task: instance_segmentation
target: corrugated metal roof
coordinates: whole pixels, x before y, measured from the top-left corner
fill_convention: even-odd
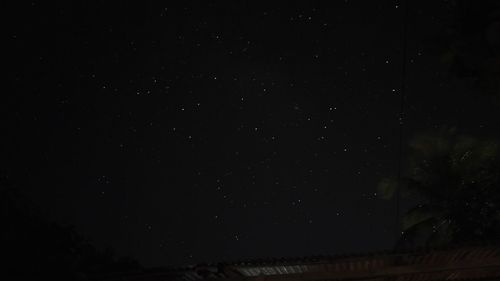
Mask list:
[[[304,273],[309,271],[309,266],[301,264],[296,265],[288,265],[266,266],[257,267],[253,266],[245,266],[237,267],[236,270],[246,277],[252,277],[262,275],[278,275],[293,274],[297,274]]]
[[[472,246],[443,249],[420,249],[411,252],[389,253],[375,253],[362,255],[310,257],[283,259],[269,259],[253,260],[192,266],[187,268],[170,270],[158,270],[141,274],[108,280],[160,280],[183,281],[201,281],[205,280],[222,281],[274,281],[324,281],[347,280],[384,281],[413,281],[472,280],[488,278],[495,278],[500,280],[500,244]]]

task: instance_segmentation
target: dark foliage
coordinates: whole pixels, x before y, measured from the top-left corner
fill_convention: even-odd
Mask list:
[[[0,192],[2,229],[0,239],[2,260],[7,262],[6,266],[9,280],[22,280],[46,278],[53,280],[87,280],[91,277],[111,272],[119,272],[137,270],[141,266],[135,261],[128,258],[116,258],[111,250],[99,251],[88,241],[83,238],[72,226],[65,226],[49,220],[42,216],[40,210],[26,197],[21,194],[18,189],[8,184],[6,177],[2,177]]]
[[[466,243],[471,241],[488,240],[494,240],[500,237],[500,162],[499,145],[495,141],[457,135],[451,130],[446,130],[439,133],[423,134],[414,138],[410,145],[410,157],[407,168],[399,186],[405,195],[414,198],[421,198],[420,202],[406,213],[403,222],[403,233],[399,243],[400,247],[413,246],[440,246],[452,243]],[[397,186],[397,181],[393,179],[385,179],[380,185],[381,192],[388,198],[392,197]]]
[[[450,72],[462,81],[467,82],[475,88],[481,93],[491,95],[497,98],[500,97],[500,2],[493,0],[478,1],[472,0],[457,0],[452,2],[453,17],[452,23],[445,37],[444,44],[443,59],[450,67]]]

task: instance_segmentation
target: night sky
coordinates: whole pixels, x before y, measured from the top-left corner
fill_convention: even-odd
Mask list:
[[[336,0],[332,1],[212,1],[114,2],[107,1],[49,4],[45,1],[27,2],[7,9],[9,50],[4,52],[10,82],[2,97],[2,169],[17,186],[28,194],[55,220],[73,225],[100,248],[111,247],[120,255],[133,257],[146,266],[180,265],[251,258],[282,257],[365,252],[394,247],[395,203],[377,197],[377,185],[381,178],[398,175],[401,131],[403,135],[403,151],[413,134],[442,126],[456,126],[466,132],[487,133],[495,129],[494,107],[481,98],[471,98],[460,85],[448,78],[433,43],[449,20],[448,1],[412,1],[406,14],[403,1]],[[407,20],[406,76],[402,77],[404,24]],[[402,78],[406,83],[402,132],[400,126]]]

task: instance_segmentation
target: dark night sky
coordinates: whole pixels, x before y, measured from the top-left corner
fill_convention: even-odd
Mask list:
[[[67,2],[53,6],[41,1],[11,7],[7,35],[11,48],[6,53],[12,90],[2,98],[2,119],[6,121],[2,165],[7,174],[57,220],[76,225],[77,229],[100,247],[113,247],[119,254],[134,257],[145,265],[176,265],[247,258],[297,256],[371,251],[392,248],[394,240],[394,204],[376,197],[377,184],[381,178],[396,175],[398,170],[403,24],[405,15],[404,2],[388,1],[336,0],[332,1],[266,1],[167,1],[152,4],[149,0],[134,4],[86,1],[84,5]],[[471,99],[461,88],[444,77],[444,68],[430,46],[434,35],[446,26],[448,18],[447,1],[412,1],[408,15],[407,84],[403,132],[405,141],[415,133],[443,125],[457,126],[466,131],[481,133],[492,130],[490,106],[480,99]]]

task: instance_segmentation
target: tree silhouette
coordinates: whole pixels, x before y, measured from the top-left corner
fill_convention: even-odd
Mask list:
[[[380,194],[387,199],[392,198],[396,189],[399,185],[404,196],[410,197],[418,203],[405,214],[402,225],[404,231],[396,247],[419,246],[432,246],[476,240],[493,239],[500,237],[500,171],[499,146],[497,141],[468,136],[460,135],[453,129],[444,129],[438,132],[417,135],[410,143],[409,159],[400,183],[396,178],[386,178],[379,183]],[[439,34],[440,39],[433,40],[433,46],[440,48],[441,60],[449,66],[450,74],[458,79],[458,83],[470,84],[475,93],[491,96],[500,103],[500,1],[492,0],[479,1],[471,0],[453,0],[448,2],[453,12],[451,23],[446,31]]]
[[[446,32],[440,35],[444,40],[438,40],[443,43],[442,58],[445,63],[449,65],[450,73],[462,80],[467,82],[479,90],[480,93],[492,95],[496,97],[498,102],[500,99],[500,2],[495,0],[486,0],[482,1],[470,0],[457,0],[450,1],[454,15],[450,25]]]
[[[419,203],[407,211],[403,219],[403,233],[396,247],[417,246],[436,246],[445,244],[477,240],[492,240],[500,237],[500,147],[496,141],[479,139],[473,137],[457,135],[453,130],[444,130],[438,133],[417,135],[410,143],[410,158],[400,184],[404,196],[412,196],[413,199],[418,198]],[[383,198],[389,199],[393,197],[398,184],[395,178],[388,178],[381,181],[378,188]]]
[[[45,218],[39,208],[16,188],[9,184],[6,177],[2,175],[0,186],[0,194],[2,229],[0,241],[2,260],[7,262],[6,266],[9,280],[25,280],[33,278],[50,277],[51,280],[88,280],[88,276],[94,276],[110,272],[120,272],[140,269],[140,265],[134,260],[127,258],[116,259],[111,250],[99,251],[87,240],[82,237],[72,226],[64,226]]]

